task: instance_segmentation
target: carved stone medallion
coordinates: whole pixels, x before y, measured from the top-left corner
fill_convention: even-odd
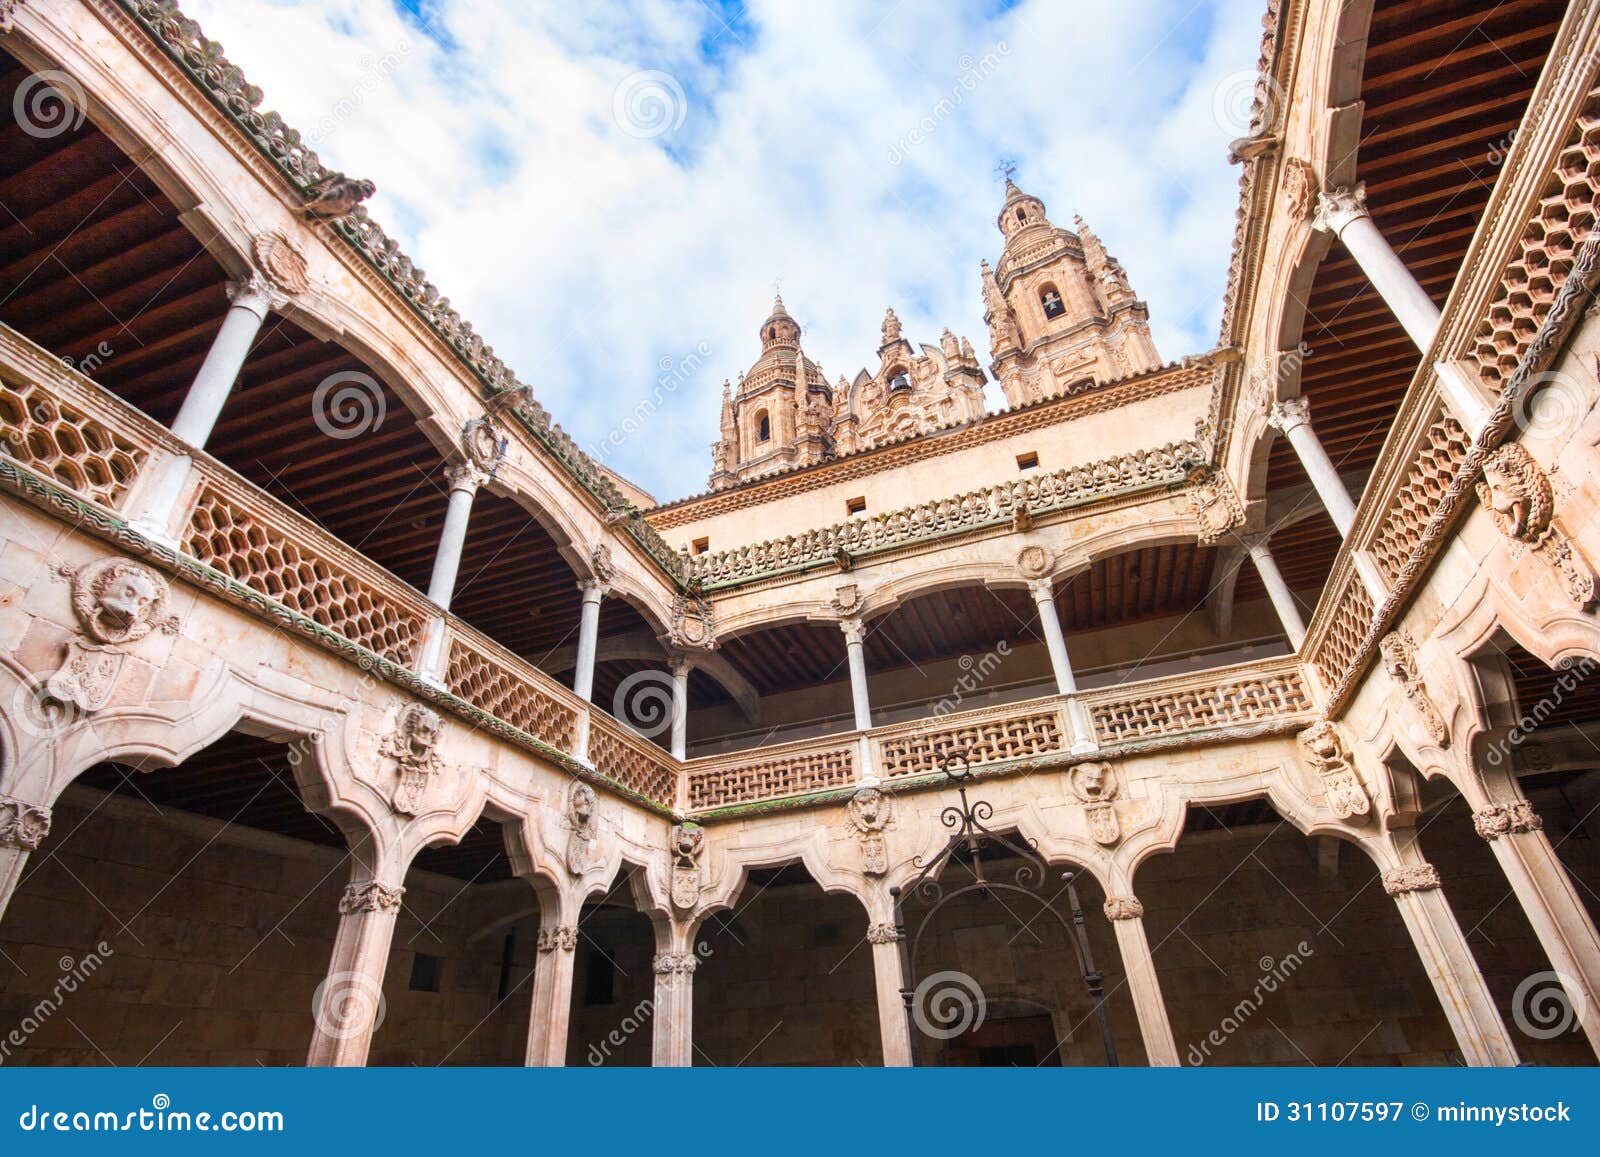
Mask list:
[[[63,567],[57,572],[71,580],[71,605],[79,623],[82,636],[68,640],[64,665],[46,679],[45,694],[51,699],[89,713],[100,709],[110,701],[126,657],[125,647],[158,630],[174,634],[178,619],[165,613],[170,591],[162,575],[131,560],[111,557],[77,568]]]
[[[872,876],[882,876],[889,870],[887,846],[883,833],[892,818],[892,800],[881,789],[874,787],[862,787],[849,799],[848,810],[851,820],[860,836],[863,873]]]
[[[1109,846],[1117,843],[1121,837],[1120,825],[1113,802],[1119,793],[1114,769],[1110,763],[1089,762],[1076,765],[1069,772],[1069,783],[1074,794],[1083,804],[1091,838],[1100,844]]]
[[[1370,800],[1343,739],[1329,721],[1322,719],[1300,734],[1299,741],[1309,767],[1320,778],[1329,810],[1338,817],[1348,819],[1367,816],[1371,810]]]
[[[568,791],[564,818],[569,831],[565,856],[567,870],[575,877],[581,877],[598,862],[598,836],[595,819],[597,797],[593,787],[580,781],[574,781]]]
[[[669,834],[669,849],[672,861],[670,894],[673,907],[690,912],[698,905],[701,886],[699,861],[704,848],[705,830],[692,822],[674,825]]]
[[[427,791],[441,764],[436,749],[443,725],[441,717],[432,708],[420,703],[409,703],[401,710],[394,733],[385,740],[381,752],[395,761],[398,780],[391,799],[394,810],[401,815],[414,816],[422,812]]]

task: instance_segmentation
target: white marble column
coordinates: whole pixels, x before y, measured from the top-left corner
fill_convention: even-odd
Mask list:
[[[858,618],[844,618],[839,621],[847,645],[847,659],[850,677],[855,729],[857,733],[857,779],[875,782],[871,743],[867,733],[872,726],[864,647],[865,634],[863,621]]]
[[[593,679],[597,650],[597,636],[601,603],[607,587],[598,579],[591,578],[580,581],[578,585],[582,599],[577,650],[577,664],[574,676],[574,692],[581,700],[590,701],[592,695]]]
[[[364,879],[348,884],[339,905],[340,923],[327,976],[316,992],[312,1041],[307,1064],[313,1066],[361,1066],[366,1063],[378,1013],[383,1003],[383,985],[392,940],[404,890],[403,886]]]
[[[1311,426],[1308,401],[1302,396],[1275,402],[1268,413],[1268,423],[1288,437],[1325,508],[1343,537],[1348,535],[1355,517],[1355,505],[1342,480]]]
[[[691,1067],[693,1063],[693,977],[699,963],[688,930],[674,922],[669,928],[657,928],[657,952],[653,962],[655,977],[655,995],[653,1017],[652,1064],[656,1067]]]
[[[1291,591],[1283,577],[1270,550],[1268,538],[1264,535],[1248,540],[1247,550],[1285,632],[1295,650],[1300,650],[1306,635],[1306,627]]]
[[[672,659],[670,667],[672,681],[671,755],[680,762],[686,758],[687,736],[688,688],[689,675],[693,668],[693,663],[687,656],[679,655]]]
[[[1518,1063],[1515,1046],[1469,945],[1442,890],[1438,871],[1424,859],[1415,829],[1396,828],[1365,840],[1366,849],[1380,867],[1383,888],[1394,900],[1468,1066],[1512,1066]]]
[[[191,385],[171,428],[173,435],[192,446],[203,449],[210,435],[266,317],[275,308],[281,308],[286,299],[263,274],[253,273],[247,280],[229,284],[228,291],[231,306]]]
[[[1028,587],[1036,604],[1058,692],[1067,698],[1067,713],[1072,732],[1069,738],[1073,753],[1086,753],[1099,749],[1087,711],[1078,699],[1075,678],[1053,597],[1053,581],[1047,577],[1029,580]]]
[[[526,1059],[526,1065],[534,1067],[563,1067],[566,1061],[571,1012],[577,926],[542,922],[538,935],[537,958],[534,976]]]
[[[904,997],[905,977],[900,940],[904,933],[896,922],[892,897],[887,894],[876,894],[866,904],[869,922],[867,935],[872,957],[884,1067],[908,1067],[912,1065],[909,1018]]]
[[[1142,904],[1136,897],[1125,895],[1106,898],[1104,910],[1114,929],[1130,994],[1133,1000],[1148,1063],[1151,1067],[1177,1067],[1181,1063],[1142,919],[1144,912]]]
[[[1600,939],[1569,876],[1542,829],[1542,822],[1526,799],[1504,806],[1497,805],[1480,808],[1474,814],[1475,829],[1487,841],[1541,944],[1553,970],[1561,975],[1574,1009],[1583,1009],[1583,1029],[1592,1047],[1600,1056]]]
[[[204,449],[263,323],[272,309],[281,308],[287,298],[265,275],[254,271],[247,279],[227,285],[230,307],[170,427],[177,439],[195,449]],[[193,459],[185,453],[162,461],[152,487],[144,495],[132,519],[132,526],[145,536],[168,545],[174,544],[169,525],[190,473]]]
[[[423,679],[435,685],[441,685],[445,667],[444,645],[446,633],[445,616],[451,605],[470,521],[470,514],[476,491],[484,480],[484,474],[471,462],[459,461],[446,465],[445,471],[448,487],[447,507],[426,596],[441,612],[429,624],[417,670]]]
[[[1432,344],[1440,322],[1440,311],[1376,227],[1367,210],[1364,185],[1358,184],[1353,189],[1343,188],[1319,194],[1313,223],[1316,228],[1334,233],[1348,250],[1419,349],[1426,351]]]

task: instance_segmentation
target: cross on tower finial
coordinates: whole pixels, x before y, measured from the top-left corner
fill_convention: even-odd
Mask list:
[[[1006,181],[1010,181],[1017,169],[1016,163],[1011,158],[1002,158],[995,168],[995,173]]]

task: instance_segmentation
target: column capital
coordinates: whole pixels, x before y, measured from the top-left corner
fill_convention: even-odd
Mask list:
[[[339,911],[343,916],[363,912],[390,912],[399,910],[405,890],[404,886],[390,886],[374,880],[348,883],[339,902]]]
[[[693,657],[686,652],[676,651],[669,654],[668,659],[668,669],[674,678],[685,678],[694,670],[696,665]]]
[[[473,462],[462,460],[448,462],[444,469],[448,487],[451,492],[459,491],[473,494],[487,480],[483,471]]]
[[[1303,395],[1275,402],[1270,406],[1267,416],[1268,425],[1286,434],[1299,427],[1310,424],[1309,402]]]
[[[849,617],[838,620],[848,646],[861,645],[864,641],[864,624],[862,619],[857,617]]]
[[[901,938],[898,926],[890,921],[870,924],[867,936],[870,944],[889,944],[898,942]]]
[[[36,850],[50,830],[52,809],[7,796],[0,796],[0,847],[31,851]]]
[[[537,934],[536,948],[539,953],[549,953],[559,949],[568,952],[575,951],[578,932],[576,926],[563,926],[553,927],[541,927]]]
[[[653,970],[659,976],[675,976],[692,975],[698,967],[698,956],[694,951],[680,952],[675,951],[659,953],[653,959]]]
[[[579,580],[576,584],[582,595],[582,602],[587,603],[599,603],[608,592],[609,588],[607,583],[598,578],[587,578]]]
[[[1036,602],[1042,603],[1053,599],[1054,583],[1052,578],[1047,576],[1028,579],[1027,588]]]
[[[267,275],[253,269],[246,278],[227,283],[226,291],[232,307],[248,310],[264,321],[268,313],[281,308],[287,303],[288,297]]]
[[[1382,882],[1386,893],[1392,896],[1415,892],[1437,889],[1441,887],[1441,881],[1435,865],[1425,862],[1386,869],[1382,874]]]
[[[1142,918],[1144,911],[1142,902],[1132,895],[1124,896],[1108,896],[1103,905],[1105,916],[1112,921],[1132,920]]]
[[[1353,187],[1343,187],[1318,194],[1312,223],[1314,228],[1339,235],[1352,223],[1358,219],[1370,216],[1367,208],[1364,183],[1358,183]]]
[[[1490,806],[1477,810],[1473,817],[1475,830],[1480,837],[1491,842],[1503,835],[1521,834],[1542,830],[1542,821],[1528,801],[1518,801],[1508,806]]]

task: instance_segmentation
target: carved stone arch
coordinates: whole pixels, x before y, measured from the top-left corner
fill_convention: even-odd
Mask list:
[[[110,760],[146,772],[177,766],[234,730],[292,745],[290,762],[305,809],[330,819],[344,832],[352,857],[375,872],[381,867],[392,867],[399,846],[398,829],[387,800],[357,773],[353,754],[361,727],[352,717],[358,704],[263,668],[251,676],[219,666],[204,692],[191,700],[170,701],[176,712],[168,715],[149,705],[107,709],[76,721],[48,742],[20,750],[14,762],[9,757],[0,791],[43,807],[51,807],[68,785],[90,767]],[[14,664],[0,660],[0,716],[12,715],[18,689],[29,685]],[[13,735],[20,729],[9,719],[5,730]]]
[[[857,874],[834,868],[829,861],[827,828],[818,825],[800,833],[783,836],[767,844],[727,846],[713,837],[708,837],[704,857],[705,870],[698,904],[691,912],[683,913],[679,919],[692,920],[697,928],[712,914],[734,908],[746,886],[751,871],[799,862],[825,892],[847,892],[865,901],[866,885]]]

